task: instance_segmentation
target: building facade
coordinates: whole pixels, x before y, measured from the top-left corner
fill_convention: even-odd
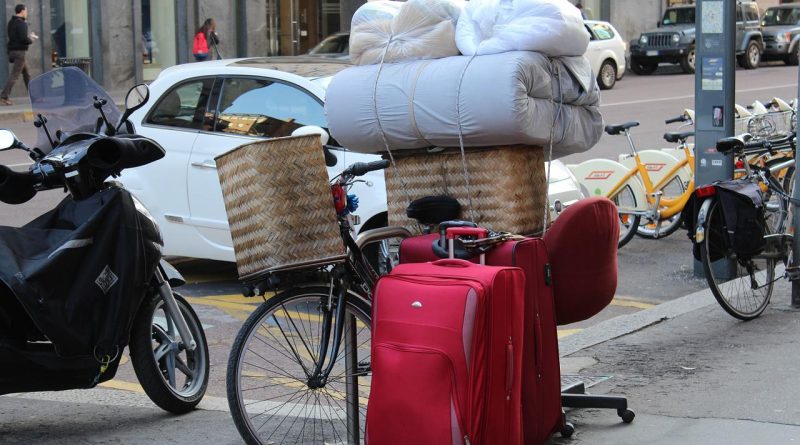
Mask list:
[[[28,9],[29,28],[41,37],[28,49],[28,66],[34,75],[53,68],[56,59],[63,58],[85,60],[91,68],[92,77],[107,89],[113,91],[124,90],[135,83],[152,80],[165,67],[192,61],[191,47],[196,29],[206,18],[215,18],[220,39],[219,50],[222,57],[289,55],[303,54],[331,33],[349,30],[351,17],[364,0],[16,0],[6,0],[4,8],[0,8],[0,22],[7,23],[17,3],[25,3]],[[582,3],[585,13],[591,18],[611,21],[626,41],[636,38],[643,31],[655,27],[665,8],[674,4],[693,3],[688,0],[569,0],[575,3]],[[9,70],[6,48],[6,32],[0,34],[0,81],[4,82]],[[761,9],[784,2],[780,0],[758,0]],[[19,81],[11,95],[26,96],[23,83]]]

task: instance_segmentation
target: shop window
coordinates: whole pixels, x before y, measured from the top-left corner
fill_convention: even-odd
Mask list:
[[[177,63],[176,40],[176,13],[174,0],[141,0],[142,19],[143,73],[144,80],[153,80],[160,71]]]
[[[90,57],[90,29],[88,5],[88,0],[50,0],[50,18],[52,45],[54,58],[81,58]]]

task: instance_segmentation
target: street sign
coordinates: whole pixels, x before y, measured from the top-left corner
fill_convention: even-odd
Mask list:
[[[695,183],[698,187],[719,180],[731,179],[733,174],[733,158],[722,155],[715,150],[717,140],[734,134],[736,13],[736,0],[698,0],[696,7],[695,100]],[[730,261],[724,260],[713,266],[719,269],[721,275],[733,276]],[[703,270],[701,262],[695,262],[695,276],[703,276]]]

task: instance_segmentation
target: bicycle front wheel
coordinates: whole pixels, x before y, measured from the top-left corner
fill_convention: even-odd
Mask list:
[[[758,317],[765,309],[769,302],[774,286],[776,259],[757,257],[747,259],[737,258],[736,254],[728,247],[724,241],[726,235],[722,218],[721,205],[716,201],[710,205],[705,228],[705,238],[700,245],[700,253],[706,279],[714,296],[723,309],[735,318],[746,321]]]
[[[331,288],[326,286],[291,288],[271,298],[259,307],[243,325],[234,343],[228,364],[227,377],[228,402],[236,427],[245,441],[250,444],[292,443],[305,444],[356,444],[364,442],[366,411],[371,377],[370,362],[370,305],[354,296],[348,296],[345,302],[345,333],[331,373],[325,379],[311,378],[320,350],[324,319],[330,317],[336,322],[336,293],[331,300],[334,307],[327,309]],[[330,345],[326,349],[330,361],[333,341],[331,336]]]

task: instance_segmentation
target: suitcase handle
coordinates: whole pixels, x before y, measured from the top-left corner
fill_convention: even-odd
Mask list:
[[[451,227],[446,229],[446,239],[454,239],[458,236],[481,236],[485,237],[488,236],[488,230],[484,228],[474,227]]]
[[[466,260],[458,259],[440,259],[430,263],[436,266],[447,267],[457,267],[464,268],[476,266],[476,264]]]

